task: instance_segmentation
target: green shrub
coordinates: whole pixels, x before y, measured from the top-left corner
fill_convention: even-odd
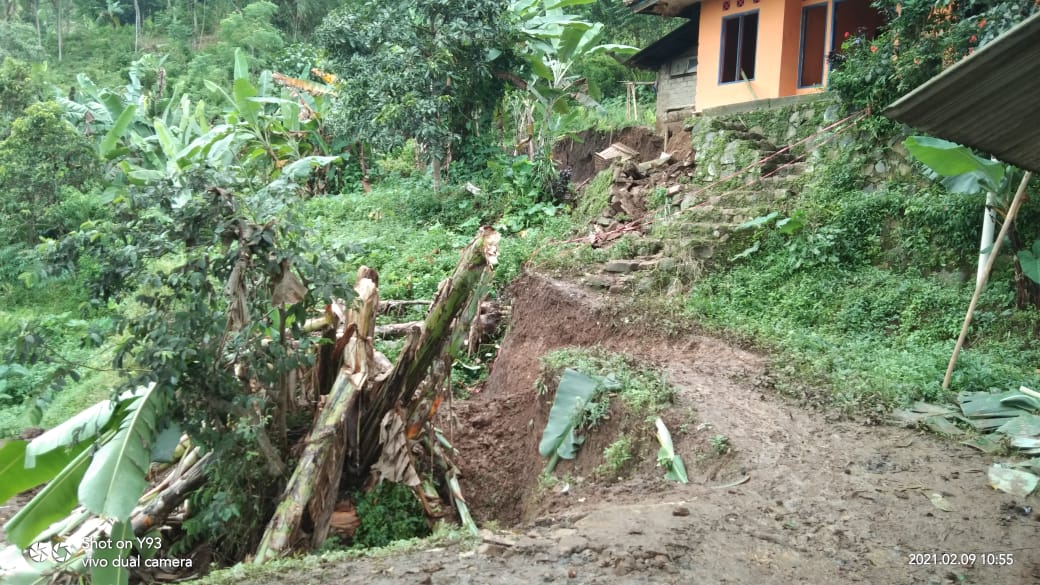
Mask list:
[[[897,0],[880,0],[872,4],[883,14],[887,22],[882,33],[872,40],[858,35],[843,40],[841,55],[829,77],[829,86],[855,109],[871,107],[878,111],[976,50],[1037,11],[1039,5],[1031,0],[985,0],[961,3],[908,2]]]
[[[35,29],[29,24],[5,20],[0,22],[0,63],[7,57],[24,61],[36,62],[44,60],[44,52],[39,40]]]
[[[608,207],[610,200],[610,188],[612,184],[612,169],[607,169],[598,173],[585,188],[573,214],[574,223],[579,226],[584,226],[600,216]]]
[[[399,540],[427,536],[431,532],[422,506],[412,489],[402,484],[383,482],[375,488],[358,496],[357,501],[357,511],[360,524],[354,536],[354,546],[360,548],[382,547]]]
[[[778,361],[789,375],[823,384],[833,389],[833,401],[842,407],[880,411],[916,400],[943,400],[941,382],[973,283],[952,285],[916,272],[895,272],[866,264],[849,269],[835,266],[789,272],[781,267],[784,252],[776,250],[726,272],[713,273],[696,285],[686,305],[691,315],[712,326],[733,331],[762,345],[782,351]],[[1009,283],[995,282],[983,297],[975,325],[953,381],[955,390],[982,390],[1034,384],[1037,378],[1032,366],[1040,357],[1040,345],[1021,334],[1039,319],[1036,313],[1009,311]]]
[[[635,444],[633,440],[629,435],[622,433],[617,440],[606,447],[603,452],[604,463],[596,469],[598,474],[608,477],[617,477],[634,457]]]

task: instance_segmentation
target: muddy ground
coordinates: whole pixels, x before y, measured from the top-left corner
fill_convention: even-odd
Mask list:
[[[479,522],[497,527],[484,533],[480,545],[457,544],[376,559],[324,562],[284,577],[292,582],[389,584],[530,583],[617,584],[730,584],[953,583],[1008,584],[1040,583],[1040,515],[1023,502],[989,488],[985,472],[992,459],[965,447],[916,430],[862,425],[797,405],[771,390],[767,358],[697,334],[667,337],[629,328],[615,298],[608,299],[574,285],[529,275],[514,285],[514,320],[484,392],[454,406],[454,438],[464,470],[464,490]],[[536,478],[544,465],[536,449],[549,406],[533,390],[540,356],[554,347],[600,344],[662,369],[680,394],[666,418],[691,476],[689,486],[665,481],[650,448],[646,460],[620,479],[599,477],[594,472],[615,429],[608,425],[588,440],[577,460],[559,464],[556,474],[565,480],[550,486]],[[721,456],[710,448],[710,436],[726,436],[732,449]],[[939,510],[928,497],[940,493],[949,511]],[[240,582],[273,582],[270,576]]]

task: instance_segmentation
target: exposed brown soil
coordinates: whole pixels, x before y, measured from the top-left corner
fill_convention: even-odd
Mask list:
[[[967,448],[914,430],[862,425],[800,408],[771,391],[766,359],[705,336],[688,335],[670,339],[628,329],[603,297],[574,285],[529,275],[514,285],[514,320],[484,392],[457,407],[456,443],[464,469],[466,494],[479,521],[497,520],[505,525],[549,525],[552,519],[581,517],[572,523],[578,535],[604,550],[649,550],[667,557],[673,574],[663,569],[648,582],[931,583],[963,578],[976,583],[1033,583],[1040,577],[1040,514],[1015,507],[1024,503],[988,488],[985,470],[992,460]],[[536,478],[544,465],[536,450],[548,411],[547,397],[537,397],[534,388],[541,355],[560,346],[599,344],[660,368],[679,390],[678,402],[666,418],[687,464],[692,484],[684,486],[664,480],[652,454],[625,479],[607,483],[593,474],[616,430],[608,425],[592,435],[576,461],[560,463],[556,475],[568,478],[566,494],[560,485],[540,486]],[[909,554],[930,553],[1012,553],[1015,565],[987,567],[979,555],[974,566],[909,566]],[[711,450],[710,437],[724,434],[733,449],[721,457]],[[934,506],[927,496],[940,493],[953,511],[947,513]],[[689,516],[672,515],[678,505],[689,511]],[[646,571],[637,559],[632,570]]]
[[[575,285],[527,275],[513,285],[513,321],[484,392],[455,406],[455,442],[465,474],[463,488],[479,522],[497,521],[500,529],[482,532],[480,546],[456,543],[374,559],[319,561],[306,568],[229,580],[236,583],[288,582],[382,584],[721,584],[1023,584],[1040,582],[1040,514],[988,487],[985,471],[991,460],[967,448],[918,431],[848,422],[794,405],[771,390],[766,358],[697,334],[669,338],[627,328],[618,297],[602,297]],[[619,422],[596,430],[574,462],[561,462],[556,473],[567,482],[539,488],[538,475],[544,465],[536,450],[548,407],[533,389],[540,355],[559,346],[600,344],[662,369],[680,392],[667,420],[691,476],[689,486],[666,481],[652,454],[623,479],[606,482],[592,473]],[[726,435],[733,451],[719,456],[707,445],[713,435]],[[928,498],[940,493],[952,511],[941,511]]]
[[[663,138],[655,134],[653,128],[637,127],[631,127],[618,131],[585,130],[577,134],[577,139],[567,138],[560,141],[553,150],[553,158],[563,168],[569,166],[572,170],[572,182],[578,185],[594,176],[597,172],[603,169],[602,163],[598,163],[594,155],[615,142],[620,142],[638,151],[639,161],[655,159],[660,155],[664,143]],[[689,140],[679,140],[674,143],[688,148]]]

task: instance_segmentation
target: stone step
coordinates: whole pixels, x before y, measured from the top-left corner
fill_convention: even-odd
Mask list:
[[[737,132],[746,133],[749,131],[746,125],[736,120],[730,120],[716,119],[712,122],[715,129]]]
[[[786,198],[799,194],[795,187],[802,187],[796,182],[792,182],[792,179],[798,175],[781,175],[780,173],[759,179],[758,183],[764,191],[767,190],[776,193],[782,191],[789,193]]]
[[[778,206],[792,197],[792,193],[788,188],[757,191],[736,191],[721,193],[715,193],[707,192],[696,195],[690,194],[679,194],[673,199],[674,203],[680,205],[681,209],[692,209],[706,205],[730,207],[734,208],[741,207]]]
[[[623,260],[615,260],[606,262],[602,266],[602,272],[610,274],[626,274],[641,271],[654,270],[663,264],[667,266],[669,259],[659,254],[654,256],[646,256]]]
[[[679,225],[679,232],[681,236],[688,237],[703,237],[709,239],[715,239],[724,240],[733,230],[738,224],[713,222],[685,222]]]
[[[607,262],[603,266],[603,271],[608,273],[623,274],[638,271],[641,265],[639,261],[631,260],[616,260]]]
[[[794,162],[782,165],[777,165],[771,170],[775,170],[775,176],[780,176],[782,177],[792,175],[800,175],[806,170],[806,162]],[[763,173],[770,172],[763,168]]]

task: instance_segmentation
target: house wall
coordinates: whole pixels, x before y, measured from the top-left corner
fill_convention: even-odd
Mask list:
[[[851,30],[853,35],[861,25],[872,29],[881,24],[880,18],[866,0],[840,0],[839,21],[836,28],[834,21],[834,0],[730,0],[703,0],[700,17],[699,42],[700,70],[697,83],[697,110],[787,96],[820,93],[826,86],[829,68],[825,66],[823,83],[819,86],[799,88],[799,61],[801,49],[802,10],[806,6],[827,3],[827,27],[824,44],[825,54],[839,48],[844,32]],[[723,19],[757,10],[759,17],[754,80],[720,84],[720,60]],[[832,47],[832,40],[838,45]]]
[[[702,4],[700,20],[700,72],[697,89],[699,110],[716,106],[779,96],[782,72],[781,68],[787,6],[792,0],[705,0]],[[730,83],[720,83],[720,60],[722,40],[721,34],[723,18],[758,11],[758,28],[754,79],[749,83],[742,80]]]
[[[695,105],[697,86],[697,76],[696,71],[673,76],[674,67],[684,66],[690,56],[686,56],[664,64],[659,70],[657,76],[657,90],[656,109],[657,119],[663,121],[668,117],[668,112],[676,110],[692,110]]]

